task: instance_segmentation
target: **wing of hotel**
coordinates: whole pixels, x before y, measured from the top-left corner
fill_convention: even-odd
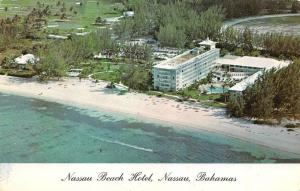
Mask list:
[[[216,48],[216,43],[208,39],[200,43],[199,42],[200,47],[195,48],[177,56],[170,59],[165,60],[158,64],[153,67],[154,88],[157,90],[166,91],[176,91],[185,88],[202,79],[206,77],[209,72],[214,68],[216,61],[220,56],[220,49]]]
[[[229,76],[230,79],[238,83],[234,86],[229,89],[230,92],[235,93],[241,93],[250,85],[254,83],[259,76],[263,74],[263,71],[269,70],[273,68],[279,69],[287,66],[291,63],[289,62],[276,60],[272,58],[256,57],[245,56],[241,57],[237,57],[217,59],[216,64],[216,69],[214,72],[214,76],[220,81],[224,81]]]

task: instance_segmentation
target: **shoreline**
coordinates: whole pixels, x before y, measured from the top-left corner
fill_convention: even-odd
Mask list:
[[[285,13],[283,14],[271,14],[256,16],[244,17],[246,18],[231,19],[224,22],[223,23],[222,30],[227,29],[225,28],[231,27],[237,25],[241,23],[255,20],[266,19],[272,18],[285,17],[293,17],[300,16],[300,13]]]
[[[242,119],[230,118],[225,115],[225,109],[218,109],[206,108],[198,104],[186,103],[180,103],[170,99],[157,97],[139,93],[127,93],[124,95],[117,95],[117,93],[105,88],[106,84],[105,82],[94,83],[88,80],[68,79],[64,79],[64,81],[51,81],[47,83],[40,83],[33,79],[25,79],[0,75],[0,92],[10,94],[40,99],[47,101],[83,108],[91,108],[98,111],[105,110],[115,113],[122,113],[130,115],[137,119],[143,118],[156,121],[168,125],[172,125],[181,129],[192,130],[200,130],[220,134],[282,151],[300,155],[300,147],[296,147],[300,142],[300,129],[295,129],[291,132],[287,132],[287,128],[276,126],[259,125],[248,122]]]

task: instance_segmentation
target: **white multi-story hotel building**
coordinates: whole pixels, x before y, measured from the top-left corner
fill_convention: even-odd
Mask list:
[[[215,65],[215,61],[220,57],[220,50],[214,46],[217,44],[209,39],[200,43],[200,47],[187,51],[182,54],[167,60],[161,62],[153,67],[154,88],[157,90],[166,91],[176,91],[185,88],[202,79],[206,77],[208,73],[212,70]]]

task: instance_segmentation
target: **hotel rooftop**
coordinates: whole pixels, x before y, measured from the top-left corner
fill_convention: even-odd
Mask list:
[[[224,58],[220,59],[219,59],[215,62],[219,65],[229,65],[234,66],[251,67],[264,69],[279,68],[285,67],[289,65],[289,62],[275,60],[275,59],[270,58],[256,57],[245,56],[243,57],[237,57],[233,59]]]
[[[263,74],[262,70],[269,70],[273,68],[280,69],[286,67],[291,63],[289,62],[276,60],[271,58],[255,57],[243,56],[245,57],[238,57],[234,59],[221,59],[217,60],[217,64],[222,65],[226,65],[242,67],[246,67],[259,68],[260,70],[247,78],[238,83],[229,89],[229,91],[236,92],[242,92],[250,85],[254,84],[257,79]]]
[[[238,83],[229,89],[229,91],[239,92],[243,92],[247,87],[255,83],[255,82],[263,73],[264,72],[261,71],[257,72],[250,76],[244,80]]]
[[[212,46],[214,48],[216,43],[208,39],[204,41],[203,40],[200,44],[199,42],[200,47],[195,48],[191,50],[189,50],[179,55],[169,59],[165,60],[154,66],[156,68],[172,69],[176,69],[184,65],[188,62],[195,60],[199,56],[209,51],[211,51],[210,50]],[[211,47],[210,48],[206,48],[209,47]]]

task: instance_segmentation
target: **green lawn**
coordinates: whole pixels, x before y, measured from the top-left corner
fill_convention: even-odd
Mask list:
[[[167,92],[164,94],[161,92],[154,91],[150,91],[146,92],[148,95],[161,96],[167,97],[171,99],[176,99],[176,98],[172,96],[181,97],[183,98],[184,101],[184,97],[187,97],[196,100],[200,103],[205,106],[212,107],[222,108],[226,107],[226,104],[221,102],[215,101],[215,100],[220,98],[221,96],[221,94],[199,94],[199,91],[195,90],[184,90],[184,96],[181,94],[177,92]]]
[[[117,4],[113,3],[108,0],[99,0],[99,5],[97,5],[97,0],[93,1],[82,0],[83,3],[82,6],[75,4],[81,1],[69,0],[62,0],[59,2],[65,2],[66,8],[66,13],[70,22],[59,23],[52,21],[55,19],[59,19],[59,16],[50,16],[48,25],[59,25],[60,29],[92,28],[96,27],[91,25],[95,20],[98,17],[106,18],[120,16],[121,12],[113,9],[119,6]],[[10,0],[2,0],[0,4],[0,17],[4,17],[13,16],[16,14],[21,15],[25,15],[29,13],[34,7],[37,7],[37,2],[39,1],[41,4],[50,5],[51,9],[51,15],[57,13],[61,14],[60,10],[62,6],[57,6],[58,0],[52,1],[46,0],[18,0],[14,1]],[[3,9],[7,6],[8,10],[6,13]],[[70,11],[70,9],[72,6],[74,10]],[[77,11],[77,14],[73,13]]]
[[[194,89],[192,90],[185,89],[185,91],[184,89],[181,93],[175,92],[174,92],[170,94],[176,95],[180,95],[184,97],[187,97],[198,100],[199,101],[214,100],[220,98],[220,95],[222,94],[200,94],[200,92],[199,91]]]
[[[88,64],[86,63],[82,65],[83,70],[82,74],[86,77],[91,74],[93,74],[93,76],[92,76],[94,79],[108,81],[119,82],[121,77],[120,66],[118,63],[114,63],[111,61],[106,60],[102,60],[100,61],[90,61]]]
[[[199,91],[197,90],[187,90],[184,92],[184,96],[186,97],[189,97],[196,100],[206,106],[215,107],[224,107],[227,106],[223,103],[215,101],[215,100],[220,98],[221,96],[221,94],[199,94]]]

